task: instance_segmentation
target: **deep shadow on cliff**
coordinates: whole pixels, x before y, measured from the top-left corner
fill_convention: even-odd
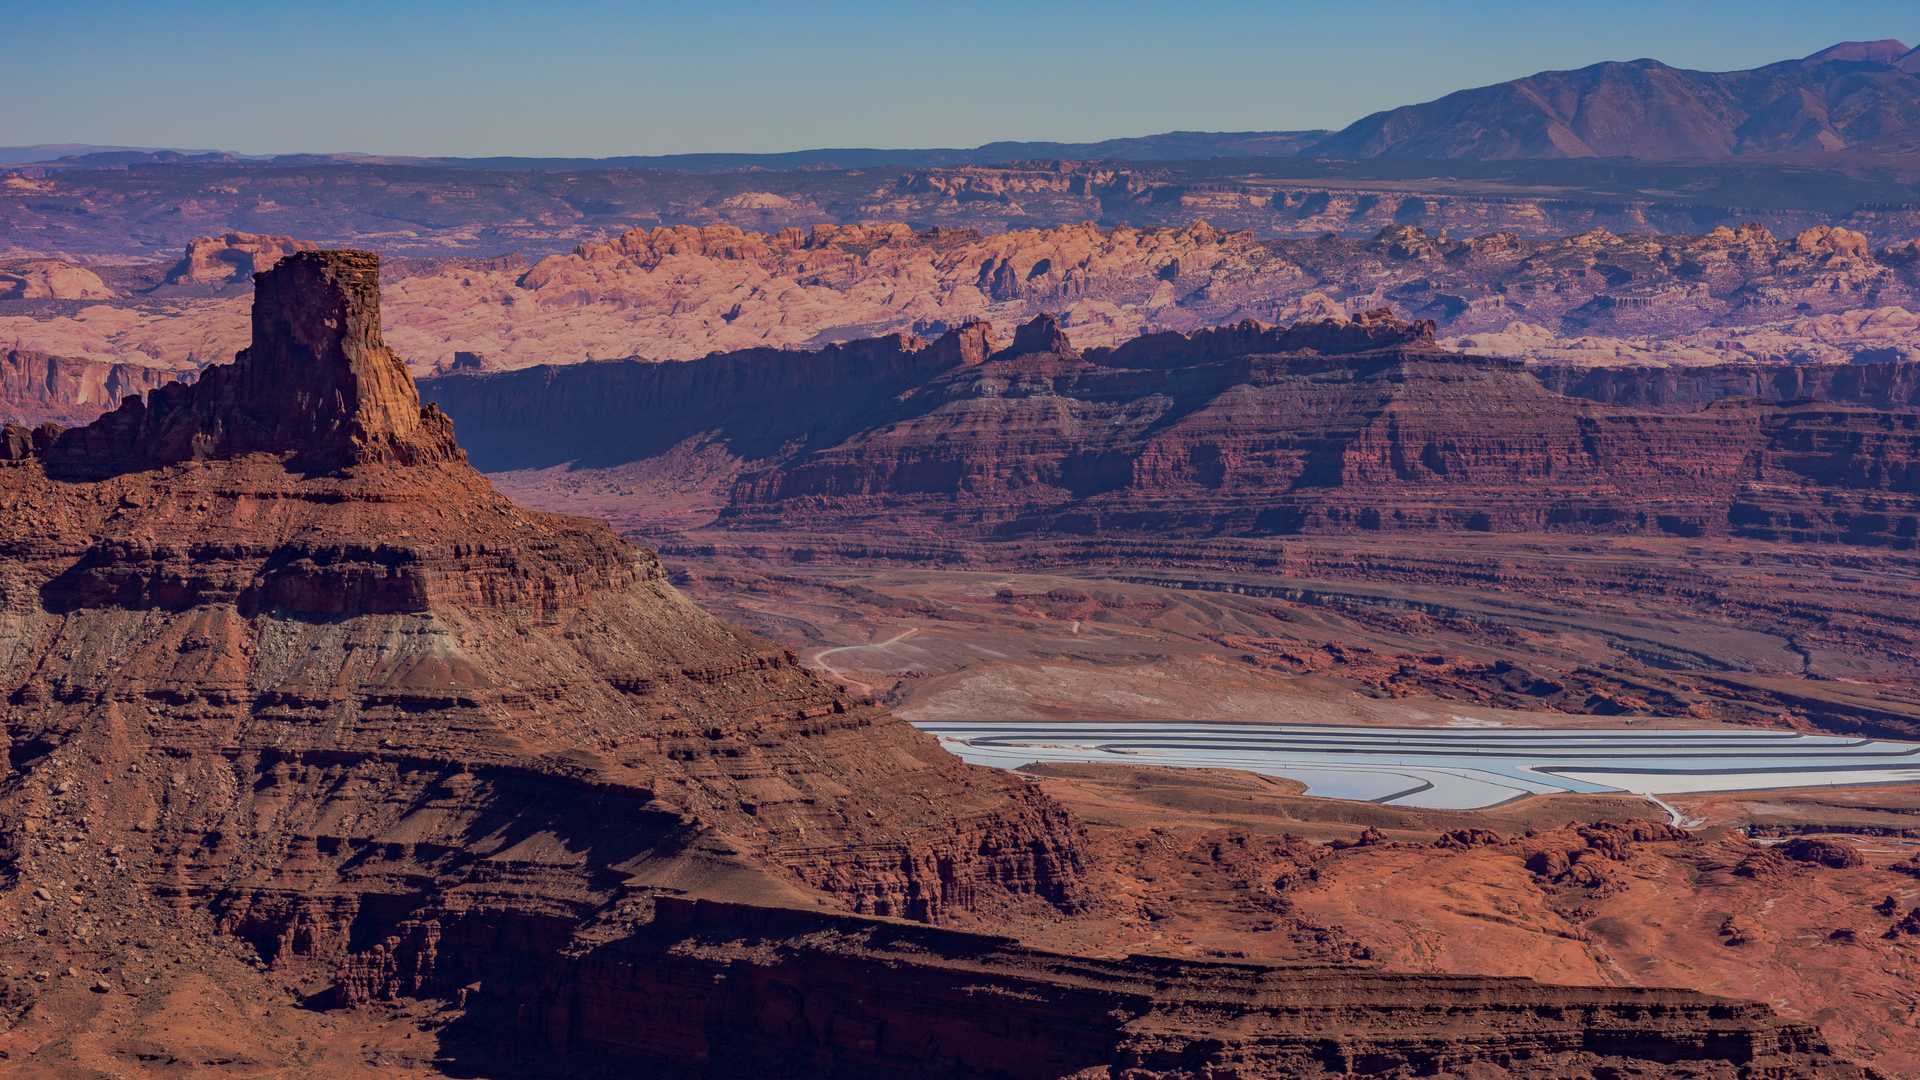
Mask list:
[[[898,335],[810,353],[760,350],[668,364],[604,364],[428,379],[423,392],[457,419],[478,465],[493,472],[565,467],[551,482],[579,487],[603,472],[623,494],[598,498],[593,505],[628,529],[658,525],[696,503],[723,527],[742,530],[858,529],[885,536],[1271,536],[1310,533],[1425,531],[1633,533],[1841,542],[1911,548],[1920,542],[1920,383],[1912,363],[1585,371],[1450,353],[1434,345],[1431,326],[1375,315],[1274,329],[1253,322],[1186,334],[1152,334],[1113,348],[1077,350],[1049,317],[1035,319],[1006,348],[988,351],[957,330],[935,343]]]
[[[504,1002],[471,999],[469,1019],[449,1034],[447,1068],[455,1075],[657,1075],[699,1077],[915,1076],[1041,1078],[1068,1076],[1414,1076],[1465,1070],[1494,1075],[1617,1076],[1638,1075],[1737,1076],[1782,1069],[1784,1075],[1845,1074],[1810,1030],[1771,1021],[1762,1007],[1674,991],[1551,987],[1520,979],[1397,975],[1349,968],[1190,961],[1141,956],[1101,960],[1033,949],[1006,938],[780,909],[663,898],[645,928],[572,959],[529,995]],[[545,1025],[542,1059],[514,1051],[510,1008],[525,1014],[529,1000]],[[642,1016],[662,1001],[674,1002],[673,1026],[607,1023],[613,1018]]]

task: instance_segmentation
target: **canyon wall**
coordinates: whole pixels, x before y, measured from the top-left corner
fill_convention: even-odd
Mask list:
[[[1806,401],[1858,404],[1896,410],[1920,408],[1920,363],[1887,361],[1837,365],[1714,365],[1694,367],[1593,367],[1544,364],[1530,369],[1543,384],[1560,393],[1613,405],[1689,411],[1726,398],[1748,398],[1771,404]]]
[[[0,422],[10,422],[31,426],[49,422],[63,424],[84,423],[113,408],[128,396],[142,394],[180,378],[180,371],[136,364],[116,363],[52,355],[24,349],[10,349],[0,353]]]
[[[1339,967],[1280,967],[1153,958],[1093,959],[1034,950],[1006,938],[874,923],[818,914],[663,898],[647,928],[577,958],[524,997],[489,1004],[574,1061],[611,1060],[625,1067],[693,1068],[700,1075],[988,1076],[1046,1078],[1094,1073],[1133,1076],[1399,1076],[1460,1071],[1483,1075],[1609,1076],[1657,1071],[1727,1078],[1772,1070],[1841,1077],[1855,1070],[1832,1059],[1815,1030],[1774,1020],[1763,1008],[1677,991],[1550,987],[1518,979],[1396,975]]]
[[[1187,334],[1155,334],[1109,349],[1077,350],[1051,318],[1036,319],[983,362],[961,361],[959,341],[891,338],[814,354],[759,351],[678,364],[618,364],[427,380],[424,391],[459,420],[484,469],[569,468],[548,480],[586,491],[601,472],[631,486],[629,498],[597,498],[593,507],[628,528],[685,524],[691,507],[704,507],[721,526],[744,530],[863,529],[904,536],[1248,536],[1389,530],[1553,531],[1787,537],[1913,546],[1920,507],[1910,364],[1875,364],[1812,370],[1718,369],[1683,378],[1650,373],[1598,376],[1448,352],[1434,345],[1431,323],[1403,323],[1383,314],[1276,329],[1250,323]],[[545,481],[529,475],[515,486],[532,493]],[[1630,399],[1632,408],[1573,394]]]

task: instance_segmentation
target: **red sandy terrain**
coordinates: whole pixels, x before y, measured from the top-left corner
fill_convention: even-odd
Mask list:
[[[1605,797],[1539,797],[1481,812],[1426,812],[1287,796],[1265,780],[1244,775],[1086,766],[1046,766],[1042,786],[1087,821],[1099,869],[1091,881],[1130,912],[1115,946],[1208,955],[1357,955],[1395,969],[1521,974],[1553,983],[1686,986],[1721,993],[1763,994],[1782,1013],[1813,1021],[1848,1052],[1893,1076],[1920,1070],[1913,1030],[1919,1006],[1920,938],[1900,928],[1920,900],[1920,880],[1913,876],[1920,836],[1864,837],[1843,831],[1867,813],[1911,817],[1920,807],[1911,788],[1682,798],[1684,809],[1745,821],[1756,801],[1826,838],[1804,841],[1807,852],[1754,840],[1713,821],[1682,831],[1648,817],[1650,806]]]

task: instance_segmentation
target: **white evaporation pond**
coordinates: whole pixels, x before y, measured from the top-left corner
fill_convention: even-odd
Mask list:
[[[1866,770],[1769,772],[1760,770],[1710,775],[1633,773],[1583,774],[1567,771],[1559,775],[1596,783],[1617,785],[1621,790],[1642,794],[1676,794],[1889,783],[1920,782],[1920,768],[1889,768]]]
[[[1310,795],[1433,809],[1468,809],[1493,806],[1528,794],[1562,792],[1623,792],[1647,795],[1870,783],[1920,782],[1920,744],[1755,729],[1405,728],[1287,724],[1205,724],[1168,722],[1010,723],[927,722],[916,725],[938,737],[943,746],[970,763],[1010,769],[1037,763],[1080,763],[1239,770],[1301,782]]]

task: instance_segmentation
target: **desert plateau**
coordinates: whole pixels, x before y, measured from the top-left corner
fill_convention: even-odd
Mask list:
[[[1920,21],[1901,5],[1565,9],[1536,4],[1068,9],[481,7],[279,11],[171,1],[99,18],[52,8],[14,13],[24,100],[0,120],[0,873],[0,1075],[40,1078],[693,1078],[1851,1080],[1920,1077],[1920,47]]]

